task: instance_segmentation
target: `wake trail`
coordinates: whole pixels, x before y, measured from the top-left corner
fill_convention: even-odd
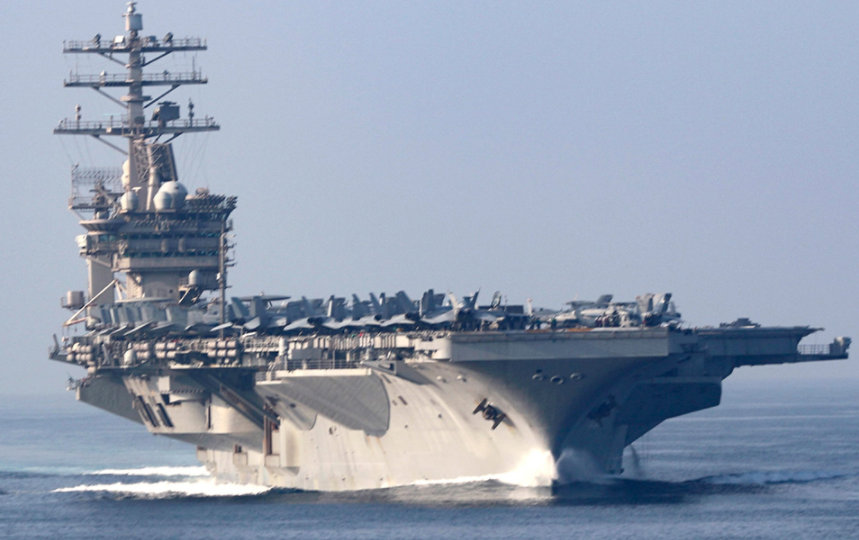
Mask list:
[[[218,483],[213,479],[204,479],[191,481],[171,481],[143,482],[99,484],[83,484],[75,486],[55,489],[52,493],[108,493],[143,499],[165,499],[191,497],[205,498],[212,497],[234,497],[257,496],[269,492],[272,488],[265,486],[249,484]]]
[[[798,470],[794,471],[753,471],[741,473],[710,476],[701,478],[693,482],[699,482],[720,485],[765,485],[799,483],[807,483],[816,481],[836,479],[856,475],[846,471],[832,470]]]
[[[210,475],[204,466],[147,466],[134,468],[111,468],[89,471],[80,475],[86,477],[128,477],[130,481],[94,483],[83,483],[73,486],[54,489],[52,493],[107,493],[131,498],[150,499],[165,499],[189,497],[203,498],[208,497],[237,497],[261,495],[271,491],[271,487],[261,485],[220,482]]]

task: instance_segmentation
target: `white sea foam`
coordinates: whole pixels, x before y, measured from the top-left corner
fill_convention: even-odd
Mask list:
[[[757,484],[760,485],[790,483],[801,483],[819,480],[825,480],[843,477],[847,475],[844,471],[822,471],[807,470],[803,471],[755,471],[743,473],[707,477],[701,480],[712,484],[739,485]]]
[[[466,476],[449,479],[415,481],[413,485],[421,486],[432,485],[462,484],[495,481],[510,485],[522,487],[549,487],[555,477],[555,464],[550,451],[535,449],[528,453],[514,469],[505,473],[476,476]]]
[[[409,485],[419,486],[450,485],[476,483],[494,481],[498,480],[498,475],[485,475],[483,476],[465,476],[446,479],[424,480],[418,480]],[[384,486],[387,487],[397,487],[395,486]]]
[[[206,477],[210,475],[204,466],[178,466],[174,467],[166,466],[154,466],[148,467],[121,469],[104,469],[87,473],[91,475],[134,476],[171,477]]]
[[[54,493],[85,492],[93,492],[112,493],[147,499],[158,499],[182,497],[232,497],[262,495],[272,489],[266,486],[247,484],[218,483],[213,479],[203,479],[190,481],[168,481],[102,484],[86,484],[70,487],[55,489]]]
[[[556,473],[557,469],[556,464],[550,451],[534,449],[527,454],[514,469],[497,477],[498,480],[504,483],[524,487],[546,487],[551,486],[553,480],[556,479]]]

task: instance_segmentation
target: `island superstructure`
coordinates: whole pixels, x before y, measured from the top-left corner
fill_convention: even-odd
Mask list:
[[[575,301],[555,310],[508,304],[499,292],[482,305],[478,293],[463,296],[427,290],[414,300],[404,292],[320,298],[281,295],[227,296],[227,271],[232,263],[230,233],[237,198],[197,189],[192,193],[180,182],[171,142],[178,136],[220,129],[212,117],[196,117],[190,101],[184,118],[178,103],[163,99],[183,85],[208,82],[196,68],[186,72],[146,69],[171,53],[206,51],[204,39],[145,36],[141,16],[132,1],[125,15],[125,34],[64,43],[64,53],[98,56],[123,68],[122,73],[71,74],[64,86],[90,88],[122,107],[122,114],[105,121],[84,120],[78,107],[74,118],[61,121],[54,133],[94,137],[123,154],[118,168],[72,168],[70,205],[85,231],[76,241],[88,271],[87,290],[68,291],[62,304],[72,312],[49,357],[87,369],[86,377],[74,383],[78,399],[143,425],[150,432],[191,443],[210,472],[225,480],[313,490],[369,489],[429,481],[501,475],[540,455],[555,464],[571,455],[605,473],[621,473],[623,449],[664,420],[719,404],[722,382],[736,367],[847,358],[850,338],[838,338],[827,346],[799,346],[801,339],[817,330],[808,326],[764,327],[743,318],[717,327],[686,328],[669,294],[644,294],[629,302],[616,302],[609,294],[591,302]]]

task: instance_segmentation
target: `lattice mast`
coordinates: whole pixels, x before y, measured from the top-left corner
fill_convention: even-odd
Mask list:
[[[68,135],[89,135],[126,156],[122,169],[85,169],[75,166],[72,171],[72,194],[69,205],[71,210],[78,214],[87,233],[77,238],[81,254],[87,260],[89,277],[88,298],[77,292],[68,292],[64,306],[82,311],[90,305],[114,303],[120,295],[126,300],[159,299],[187,304],[196,302],[203,291],[220,289],[222,299],[229,262],[226,234],[231,228],[228,216],[235,207],[236,198],[210,194],[203,188],[190,197],[178,178],[171,141],[183,133],[216,131],[220,128],[211,117],[194,118],[194,104],[189,101],[187,117],[181,118],[179,105],[162,99],[184,84],[206,84],[207,80],[197,68],[183,72],[144,72],[145,68],[174,52],[194,52],[207,50],[205,41],[199,38],[176,39],[170,32],[162,38],[142,35],[142,15],[136,11],[135,2],[129,2],[125,17],[125,33],[107,42],[98,34],[89,41],[64,41],[64,53],[98,55],[125,68],[125,73],[71,74],[63,86],[90,88],[123,108],[123,113],[106,121],[87,121],[82,119],[80,106],[76,106],[74,119],[63,119],[53,133]],[[168,87],[154,98],[144,94],[144,88]],[[108,92],[109,88],[126,88],[126,93],[118,98]],[[128,144],[117,145],[107,139],[113,137],[125,138]]]

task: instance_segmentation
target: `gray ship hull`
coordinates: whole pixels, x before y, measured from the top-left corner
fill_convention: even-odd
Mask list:
[[[800,355],[796,343],[811,330],[801,327],[720,331],[680,331],[666,328],[533,332],[440,333],[395,336],[401,346],[373,349],[375,360],[338,365],[325,360],[325,351],[338,345],[337,338],[316,338],[317,348],[307,346],[308,339],[293,340],[281,365],[243,377],[230,373],[176,365],[173,369],[153,371],[140,367],[115,369],[114,374],[97,376],[80,389],[78,398],[121,415],[133,406],[149,431],[197,445],[197,456],[215,476],[226,481],[323,491],[368,489],[467,478],[506,478],[535,486],[575,480],[578,475],[621,473],[623,449],[665,419],[719,404],[722,380],[737,366],[827,359],[833,355]],[[116,410],[117,380],[123,381],[128,401]]]

